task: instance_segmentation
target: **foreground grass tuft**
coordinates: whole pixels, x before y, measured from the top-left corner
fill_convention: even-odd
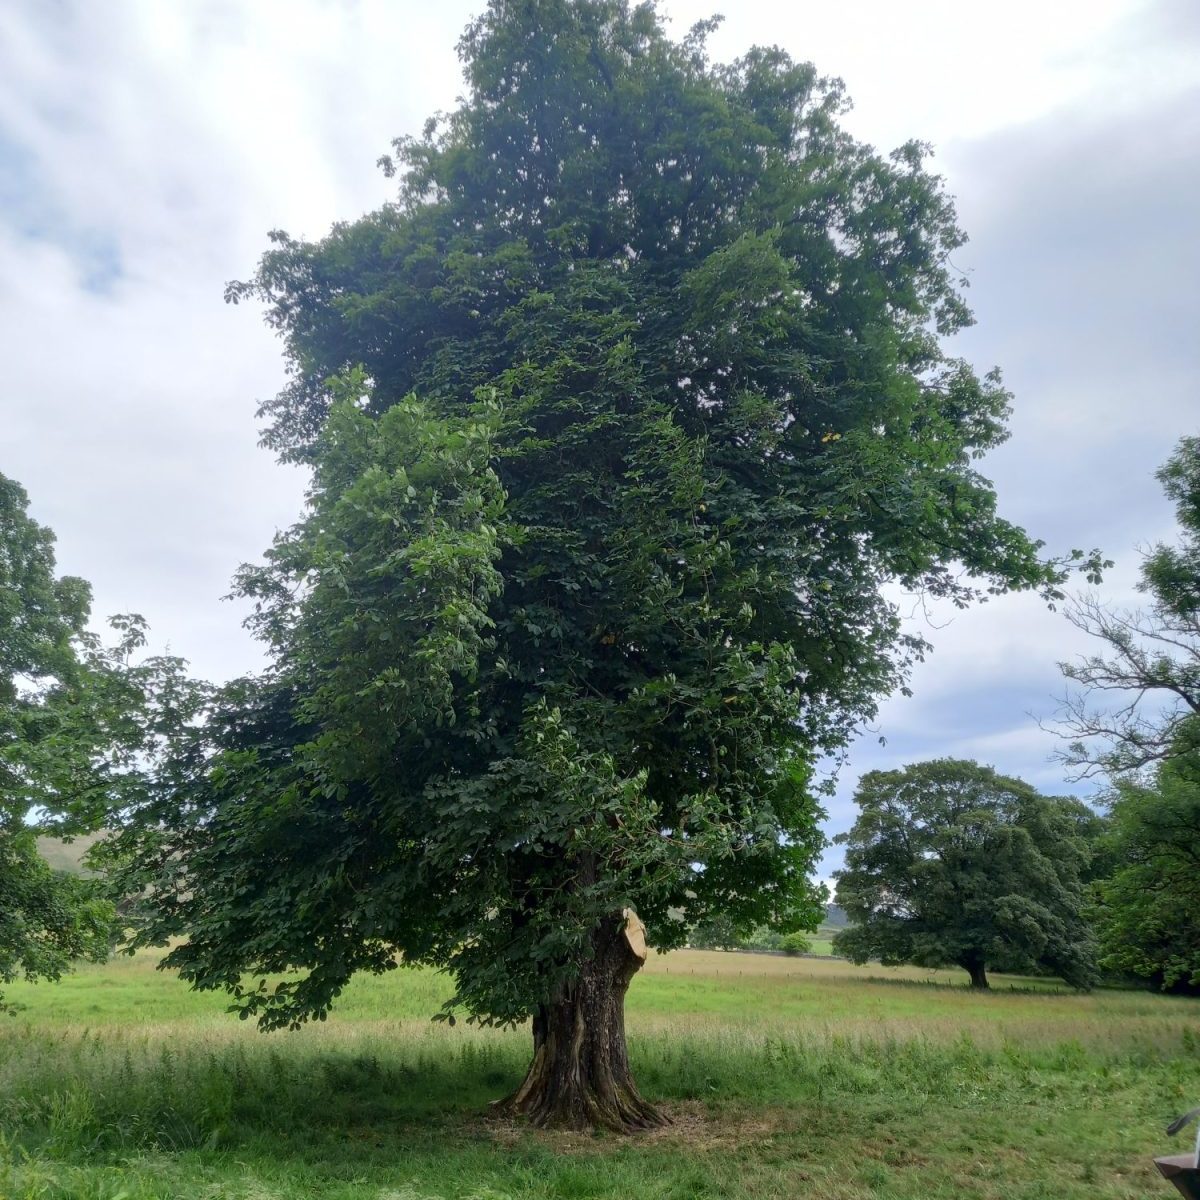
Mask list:
[[[146,1200],[180,1196],[235,1200],[320,1197],[330,1200],[513,1200],[520,1198],[855,1197],[1134,1198],[1161,1192],[1148,1159],[1165,1148],[1161,1128],[1173,1113],[1200,1098],[1200,1007],[1134,991],[1073,995],[1030,980],[982,997],[953,984],[953,977],[854,968],[846,964],[690,952],[658,959],[633,988],[630,1044],[640,1085],[675,1119],[671,1129],[643,1138],[539,1133],[488,1117],[487,1103],[517,1083],[527,1063],[528,1034],[432,1026],[426,1018],[445,997],[445,980],[407,970],[355,984],[335,1020],[292,1034],[263,1036],[223,1013],[220,998],[193,995],[143,957],[85,971],[61,988],[22,989],[26,1011],[0,1026],[0,1197],[13,1200]]]

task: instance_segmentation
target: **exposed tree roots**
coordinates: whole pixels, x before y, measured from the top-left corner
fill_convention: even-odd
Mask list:
[[[630,982],[643,960],[631,947],[640,940],[627,938],[624,923],[614,918],[600,927],[594,937],[594,957],[552,1003],[542,1006],[533,1018],[534,1056],[526,1076],[516,1091],[493,1107],[499,1112],[528,1119],[535,1127],[580,1130],[592,1128],[628,1133],[664,1127],[670,1120],[640,1096],[629,1069],[624,1022],[624,998]]]

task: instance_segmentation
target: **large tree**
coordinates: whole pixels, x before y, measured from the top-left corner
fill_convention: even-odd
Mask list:
[[[1172,756],[1181,743],[1181,732],[1200,716],[1200,437],[1184,437],[1156,476],[1174,505],[1181,532],[1180,545],[1156,544],[1143,560],[1139,589],[1150,601],[1144,610],[1127,610],[1110,607],[1094,594],[1077,598],[1067,612],[1074,624],[1102,642],[1102,652],[1059,664],[1066,677],[1078,686],[1066,700],[1061,731],[1071,739],[1063,758],[1082,775],[1133,775]]]
[[[641,960],[640,921],[668,948],[718,913],[742,927],[817,925],[822,895],[808,880],[821,843],[812,763],[841,744],[922,651],[882,592],[889,580],[968,603],[984,591],[1057,588],[1062,573],[1021,530],[997,516],[993,490],[971,462],[1004,438],[1007,393],[943,351],[940,340],[969,322],[948,259],[963,240],[950,203],[916,143],[883,157],[841,130],[842,89],[776,49],[756,49],[728,67],[706,59],[706,25],[672,43],[651,6],[612,0],[493,3],[461,40],[467,98],[383,161],[401,183],[396,201],[311,243],[277,233],[253,280],[230,286],[230,299],[260,299],[284,341],[292,382],[263,408],[268,445],[314,472],[306,514],[240,582],[274,658],[268,674],[227,687],[171,783],[127,820],[128,885],[148,901],[139,945],[185,935],[165,959],[198,987],[229,987],[240,1009],[269,1028],[323,1016],[353,972],[427,962],[454,975],[456,1007],[483,1022],[533,1021],[534,1062],[508,1106],[538,1122],[634,1129],[662,1119],[636,1092],[626,1057],[622,997]]]
[[[1113,865],[1110,874],[1098,884],[1097,920],[1103,966],[1111,970],[1142,977],[1167,990],[1200,992],[1200,720],[1182,725],[1169,754],[1158,764],[1152,778],[1119,778],[1114,784],[1105,857]]]
[[[1029,785],[971,761],[943,759],[863,775],[854,798],[860,810],[852,829],[834,840],[846,846],[845,868],[837,874],[836,898],[853,925],[834,936],[834,950],[860,963],[875,957],[886,965],[909,963],[927,967],[958,966],[968,972],[972,986],[986,989],[988,967],[1016,971],[1048,969],[1073,986],[1086,987],[1095,981],[1094,938],[1085,919],[1085,879],[1099,822],[1089,808],[1075,799],[1041,796]]]
[[[28,516],[28,496],[18,483],[0,474],[0,981],[59,977],[74,959],[106,957],[112,944],[112,907],[95,883],[52,870],[37,851],[37,834],[49,830],[69,835],[94,827],[137,777],[136,760],[150,745],[141,717],[148,711],[143,685],[154,671],[129,665],[129,656],[143,639],[138,618],[120,618],[118,645],[106,649],[87,629],[91,591],[83,579],[56,575],[53,533]]]
[[[1066,676],[1078,686],[1065,705],[1065,730],[1073,740],[1064,756],[1082,774],[1106,773],[1111,779],[1111,833],[1105,844],[1106,878],[1099,886],[1098,920],[1104,965],[1176,989],[1200,989],[1200,926],[1197,922],[1197,836],[1200,824],[1200,437],[1184,437],[1156,476],[1175,507],[1181,533],[1179,545],[1156,544],[1144,558],[1139,589],[1149,600],[1142,611],[1115,610],[1094,595],[1077,600],[1070,614],[1077,625],[1101,640],[1103,652],[1061,665]]]

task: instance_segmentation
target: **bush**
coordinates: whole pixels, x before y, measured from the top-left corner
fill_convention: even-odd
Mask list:
[[[796,956],[809,953],[812,947],[811,939],[801,932],[794,932],[784,935],[780,940],[780,947],[787,956]]]

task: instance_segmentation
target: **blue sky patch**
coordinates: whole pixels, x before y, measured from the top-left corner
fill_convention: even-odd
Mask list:
[[[77,267],[82,288],[96,294],[108,294],[123,274],[120,246],[115,236],[102,229],[78,225],[69,218],[47,184],[34,153],[0,128],[0,221],[24,239],[43,242],[56,246],[70,257]]]

